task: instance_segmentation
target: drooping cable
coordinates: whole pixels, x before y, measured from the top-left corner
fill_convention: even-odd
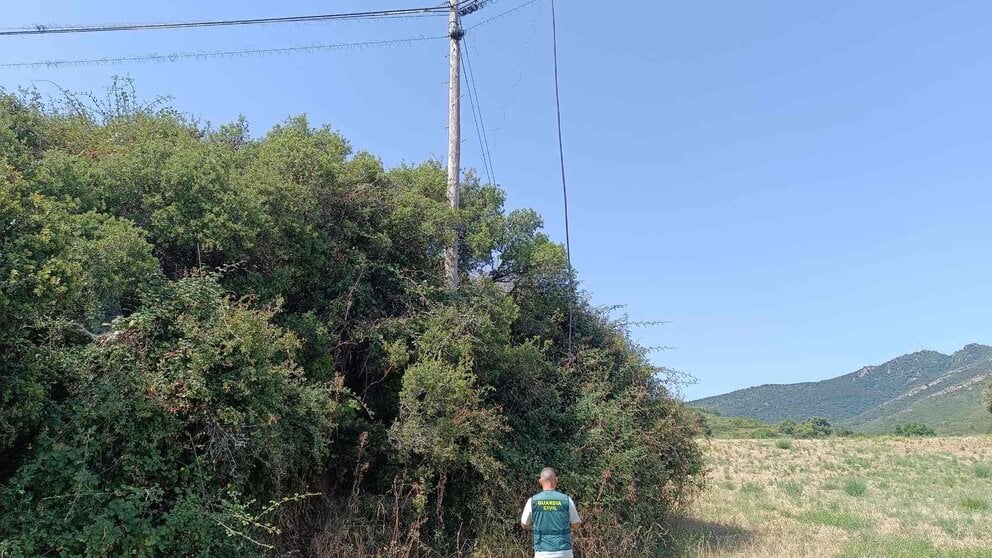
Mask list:
[[[484,171],[487,179],[491,183],[492,181],[491,174],[486,154],[485,145],[482,135],[482,131],[478,117],[478,111],[476,105],[476,100],[470,86],[468,89],[468,95],[473,121],[477,134]],[[462,58],[461,63],[462,69],[462,73],[468,75],[464,58]]]
[[[259,18],[216,20],[148,23],[133,23],[61,26],[57,25],[37,25],[30,27],[0,30],[0,36],[10,36],[56,34],[69,34],[103,32],[181,29],[212,27],[237,26],[338,21],[343,20],[378,19],[398,17],[446,15],[449,9],[446,5],[388,10],[357,12]]]
[[[564,209],[564,216],[566,255],[569,276],[568,319],[568,354],[571,359],[573,355],[574,315],[574,301],[576,294],[575,276],[571,261],[568,200],[563,150],[558,63],[557,46],[556,15],[555,2],[551,1],[554,73],[558,147]]]
[[[483,163],[485,167],[489,183],[495,185],[495,175],[492,160],[492,153],[489,144],[483,117],[480,98],[479,97],[466,38],[462,37],[462,45],[465,56],[463,62],[463,69],[467,75],[469,87],[469,97],[474,119],[477,117],[476,126],[483,158]]]
[[[42,68],[75,67],[152,62],[175,62],[192,59],[233,58],[253,56],[280,55],[389,46],[396,46],[449,38],[446,36],[422,36],[388,40],[306,45],[263,49],[253,49],[249,48],[223,51],[192,51],[158,54],[154,53],[130,56],[81,59],[43,60],[39,61],[8,63],[0,63],[0,68]]]
[[[0,68],[15,69],[22,68],[49,68],[108,65],[153,62],[158,63],[200,59],[233,58],[252,56],[278,55],[406,44],[415,42],[442,39],[448,39],[444,36],[423,36],[390,40],[368,41],[348,43],[319,44],[269,48],[249,48],[215,51],[183,51],[168,53],[153,53],[85,59],[58,59],[0,63]],[[1,30],[0,34],[43,34],[49,32],[68,33],[69,27],[38,26],[34,28]],[[445,2],[432,8],[415,8],[430,11],[419,14],[399,14],[400,10],[394,10],[396,15],[375,17],[430,17],[436,14],[447,13],[450,8],[449,3]],[[529,1],[473,25],[466,30],[473,29],[505,17],[541,0],[529,0]],[[486,1],[468,0],[460,0],[459,6],[477,6],[486,5]],[[164,26],[174,24],[136,24],[152,28],[180,28]],[[382,13],[386,12],[357,12],[353,14],[331,14],[327,16],[339,16],[361,14]],[[178,22],[176,26],[197,24],[210,22]],[[240,21],[262,23],[262,20],[220,20],[224,21]],[[291,18],[270,18],[277,20],[270,23],[280,23]],[[371,15],[352,19],[374,19]],[[76,26],[76,28],[101,27],[109,26]],[[163,27],[151,27],[156,25]],[[250,23],[239,23],[245,25]]]

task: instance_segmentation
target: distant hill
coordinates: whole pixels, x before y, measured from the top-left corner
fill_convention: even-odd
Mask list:
[[[747,417],[773,423],[787,419],[800,420],[813,416],[825,417],[835,424],[869,432],[889,432],[898,423],[914,421],[928,424],[943,434],[967,434],[988,432],[992,426],[992,417],[981,406],[981,393],[992,379],[992,347],[972,343],[951,355],[930,351],[922,351],[902,356],[877,366],[866,366],[854,372],[826,380],[793,384],[767,384],[689,402],[692,406],[717,411],[724,416]]]

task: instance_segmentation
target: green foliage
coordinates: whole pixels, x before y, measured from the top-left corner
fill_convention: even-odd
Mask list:
[[[226,554],[238,553],[246,540],[226,537],[224,525],[236,526],[246,537],[261,538],[260,526],[241,526],[236,514],[262,511],[255,502],[278,498],[306,472],[309,465],[327,457],[326,438],[349,408],[337,402],[334,385],[309,384],[290,357],[299,344],[293,335],[271,324],[275,309],[256,309],[225,296],[214,278],[194,277],[167,284],[163,290],[149,295],[139,311],[117,320],[103,341],[65,352],[62,371],[74,396],[49,417],[33,451],[0,492],[0,522],[13,549],[28,555],[59,550],[70,555],[181,554],[193,551]]]
[[[863,480],[854,478],[849,478],[844,480],[843,490],[849,496],[856,497],[863,496],[867,491],[867,485]]]
[[[760,484],[753,482],[746,482],[741,486],[740,491],[743,494],[754,496],[764,493],[764,488]]]
[[[484,392],[475,386],[475,377],[469,370],[434,361],[425,361],[408,368],[403,376],[403,387],[400,393],[400,416],[390,429],[390,437],[405,460],[421,462],[425,474],[434,475],[459,471],[470,467],[485,479],[490,480],[502,469],[493,453],[503,426],[498,410],[484,406]]]
[[[714,438],[725,439],[766,439],[775,438],[778,434],[774,426],[754,419],[739,417],[725,417],[706,409],[691,408],[699,432]]]
[[[795,428],[795,437],[807,439],[818,438],[823,438],[831,435],[833,431],[832,427],[828,421],[821,417],[812,417],[798,424]]]
[[[782,449],[792,449],[792,441],[787,439],[781,439],[777,440],[775,444],[777,448]]]
[[[963,509],[971,511],[986,511],[990,508],[988,501],[980,498],[968,497],[960,500],[960,505]]]
[[[863,534],[847,543],[838,558],[860,558],[868,556],[886,558],[985,558],[990,554],[986,551],[979,549],[962,549],[958,548],[944,549],[938,548],[929,539],[917,536],[912,537],[900,536],[883,536],[873,532]]]
[[[990,385],[984,390],[983,397],[983,404],[986,410],[990,413],[992,413],[992,385]]]
[[[534,488],[534,475],[547,464],[561,470],[563,486],[597,523],[588,543],[608,546],[635,526],[656,526],[701,483],[701,452],[693,439],[699,426],[669,390],[669,381],[630,338],[624,324],[574,291],[563,248],[541,232],[541,218],[531,210],[505,211],[503,191],[467,175],[461,210],[452,212],[445,202],[445,174],[437,162],[387,169],[371,153],[354,153],[342,135],[297,116],[253,139],[244,120],[209,130],[157,102],[141,103],[126,81],[114,81],[107,99],[69,95],[63,107],[46,106],[33,97],[0,96],[0,443],[0,554],[14,556],[202,555],[235,556],[320,552],[334,556],[387,547],[402,555],[453,553],[457,540],[506,541],[517,506]],[[456,224],[466,247],[460,265],[463,286],[455,293],[443,287],[440,255]],[[575,354],[566,352],[568,304],[575,302]],[[631,552],[656,548],[660,534],[629,539]]]
[[[911,422],[896,426],[893,432],[896,436],[915,437],[935,437],[937,434],[935,430],[922,423]]]
[[[797,427],[797,423],[790,419],[780,422],[777,428],[778,432],[786,436],[795,436]]]
[[[871,526],[870,522],[864,518],[851,514],[830,509],[819,509],[817,510],[807,511],[800,516],[800,520],[809,523],[828,526],[835,527],[849,531],[864,529]]]
[[[783,481],[778,484],[779,488],[789,496],[793,501],[798,500],[803,496],[804,488],[800,482],[790,480],[788,481]]]
[[[837,437],[852,437],[865,436],[866,434],[859,432],[853,430],[849,428],[840,426],[842,427],[834,427],[832,434]]]
[[[974,465],[973,470],[974,474],[976,478],[985,479],[992,477],[992,466],[984,463],[979,463]]]

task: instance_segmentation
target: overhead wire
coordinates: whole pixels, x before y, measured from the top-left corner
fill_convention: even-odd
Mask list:
[[[568,198],[563,150],[560,95],[560,84],[558,66],[556,13],[554,0],[550,0],[552,20],[552,38],[554,69],[555,99],[557,123],[557,136],[564,211],[564,220],[566,251],[566,259],[568,268],[570,293],[568,299],[568,354],[571,359],[573,355],[574,317],[574,300],[576,296],[575,276],[571,260],[569,221]]]
[[[435,6],[401,9],[343,13],[315,14],[300,16],[215,20],[144,23],[130,23],[83,25],[36,25],[29,27],[0,29],[0,36],[13,36],[55,34],[69,34],[105,32],[159,30],[235,26],[262,25],[368,19],[382,19],[396,17],[427,16],[445,16],[449,11],[448,3]]]
[[[385,46],[394,46],[441,39],[449,39],[447,35],[421,36],[387,40],[341,43],[302,45],[288,47],[262,48],[247,47],[242,49],[207,51],[183,51],[168,53],[151,53],[138,55],[81,59],[58,59],[0,63],[0,68],[12,69],[93,66],[132,63],[166,63],[187,60],[253,56],[278,55]],[[413,17],[417,14],[399,15],[398,12],[412,10],[431,10],[428,14],[447,12],[451,9],[447,1],[430,8],[420,8],[388,11],[397,15],[385,16],[389,18]],[[506,16],[541,0],[532,0],[475,24],[467,29],[473,29]],[[193,26],[210,22],[177,22],[170,24],[136,24],[147,28],[170,29],[181,28],[180,25]],[[351,15],[363,15],[352,19],[374,19],[364,15],[378,12],[356,12],[352,14],[324,14],[323,17]],[[40,34],[36,28],[30,33],[25,33],[30,29],[8,30],[0,34]],[[273,23],[300,22],[290,18],[267,18]],[[460,0],[456,5],[461,9],[468,5],[477,3],[481,0]],[[252,20],[218,20],[222,22],[249,21],[261,24],[262,18]],[[78,30],[88,26],[75,26],[78,32],[87,32]],[[321,16],[293,16],[297,18]],[[53,27],[53,29],[70,29]],[[122,24],[117,27],[122,27],[128,24]],[[112,27],[105,25],[99,27]]]
[[[480,148],[489,183],[496,184],[495,179],[495,175],[492,162],[492,155],[484,122],[482,111],[481,102],[479,97],[466,38],[462,37],[462,45],[465,55],[462,62],[463,69],[467,67],[466,75],[469,87],[469,97],[476,126],[480,144]]]
[[[484,171],[489,182],[492,183],[492,175],[490,171],[481,129],[479,122],[475,99],[471,89],[469,87],[468,94],[473,120],[478,138],[483,166]],[[461,63],[463,74],[467,74],[464,59]]]
[[[263,49],[250,48],[222,51],[190,51],[160,54],[154,53],[130,56],[77,59],[48,60],[11,63],[0,63],[0,68],[16,69],[21,68],[48,68],[93,66],[130,63],[159,62],[173,62],[192,59],[233,58],[253,56],[278,55],[389,46],[396,46],[449,38],[443,34],[436,36],[424,36],[374,41],[304,45]]]
[[[542,0],[530,0],[510,9],[478,22],[466,28],[465,31],[469,31],[476,28],[507,16],[536,3]]]

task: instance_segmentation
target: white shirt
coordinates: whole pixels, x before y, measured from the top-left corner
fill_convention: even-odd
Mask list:
[[[560,551],[536,551],[533,558],[574,558],[573,551],[571,549]],[[532,498],[528,498],[525,504],[520,521],[522,525],[531,526],[533,521],[532,512]],[[569,521],[572,526],[582,522],[573,500],[569,496]]]

